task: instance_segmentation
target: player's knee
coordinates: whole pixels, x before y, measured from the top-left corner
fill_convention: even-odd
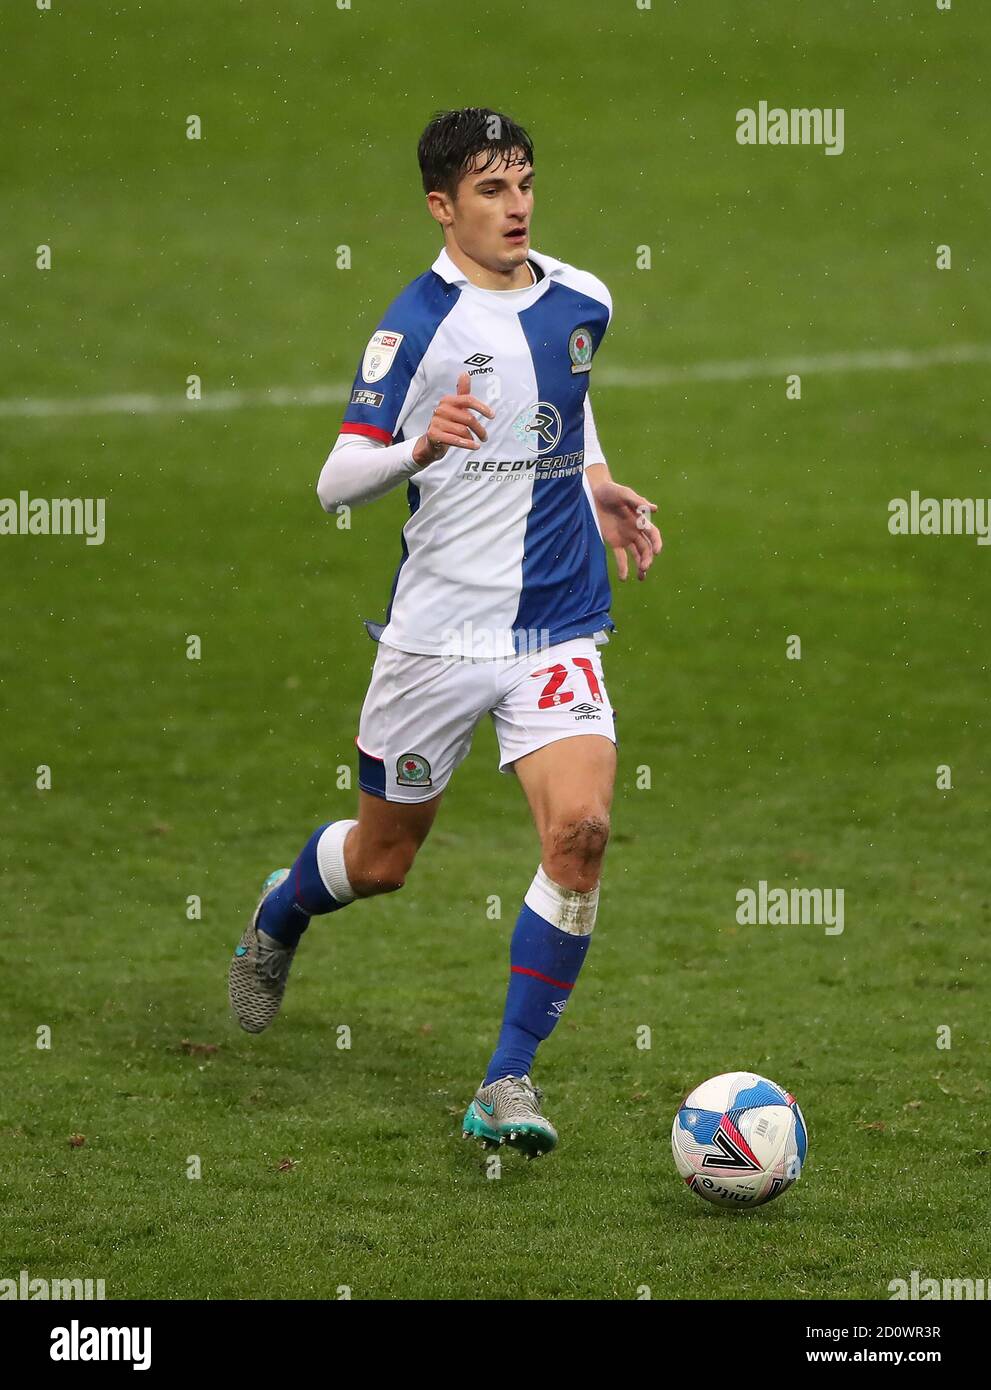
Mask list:
[[[550,857],[584,865],[597,863],[603,856],[608,842],[610,827],[609,817],[606,812],[598,810],[588,810],[564,816],[551,825],[545,837],[545,848]]]
[[[415,854],[404,847],[392,849],[361,859],[354,865],[349,867],[349,881],[357,896],[363,897],[399,891],[404,885]]]

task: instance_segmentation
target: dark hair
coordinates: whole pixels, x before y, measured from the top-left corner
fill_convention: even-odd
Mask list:
[[[487,108],[471,108],[436,113],[423,132],[418,145],[418,158],[425,192],[440,191],[455,199],[460,180],[478,155],[484,153],[488,155],[479,172],[501,162],[508,163],[514,153],[522,154],[533,165],[533,145],[527,131],[506,115]]]

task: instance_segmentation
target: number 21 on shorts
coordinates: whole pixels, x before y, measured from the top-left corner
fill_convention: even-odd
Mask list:
[[[574,691],[564,688],[569,676],[568,663],[561,662],[530,673],[532,678],[550,677],[544,686],[537,703],[537,709],[546,709],[570,703],[575,698]],[[591,660],[586,657],[575,657],[570,659],[570,665],[576,668],[584,677],[587,684],[590,698],[599,703],[603,703],[602,691]]]

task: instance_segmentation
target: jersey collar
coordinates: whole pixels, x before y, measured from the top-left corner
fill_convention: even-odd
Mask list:
[[[451,284],[471,284],[468,278],[449,256],[446,248],[442,248],[431,268],[444,281]],[[537,263],[544,272],[545,276],[549,277],[563,273],[564,268],[563,263],[549,256],[530,250],[527,258]]]

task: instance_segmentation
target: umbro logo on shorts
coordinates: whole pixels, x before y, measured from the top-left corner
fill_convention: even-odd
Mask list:
[[[579,719],[586,719],[599,718],[601,714],[601,710],[598,706],[587,703],[582,703],[572,707],[571,713]]]

